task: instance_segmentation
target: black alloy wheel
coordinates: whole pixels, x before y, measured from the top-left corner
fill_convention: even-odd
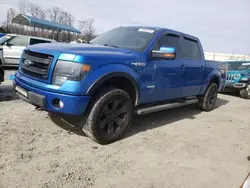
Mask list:
[[[101,113],[99,117],[99,123],[100,127],[104,133],[111,135],[115,134],[125,125],[129,115],[130,114],[126,111],[129,107],[129,103],[126,103],[126,101],[124,101],[118,98],[116,98],[112,100],[107,102],[101,110]]]
[[[209,111],[213,110],[215,106],[217,100],[218,90],[218,85],[216,83],[212,82],[213,83],[210,83],[206,91],[203,95],[199,97],[199,100],[198,105],[201,110],[209,112],[207,111]]]
[[[105,88],[95,96],[93,98],[92,104],[88,107],[89,111],[86,115],[87,117],[86,122],[82,125],[82,129],[84,133],[95,141],[101,144],[108,144],[118,140],[120,138],[121,138],[129,127],[132,121],[134,112],[133,109],[133,103],[129,95],[126,91],[120,89],[114,88]]]
[[[217,87],[211,87],[208,93],[208,104],[209,108],[212,108],[214,105],[217,99]]]

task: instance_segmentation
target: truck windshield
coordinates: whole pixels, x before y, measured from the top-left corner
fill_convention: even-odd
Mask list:
[[[132,50],[138,51],[140,52],[144,51],[148,44],[150,43],[154,36],[156,32],[156,30],[140,28],[132,27],[119,27],[104,33],[90,41],[91,44],[95,44],[107,46],[122,48],[126,48]]]
[[[248,62],[228,62],[228,69],[231,70],[250,70],[250,61]]]

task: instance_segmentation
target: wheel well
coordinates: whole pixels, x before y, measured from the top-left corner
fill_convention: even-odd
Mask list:
[[[138,103],[138,96],[139,96],[137,87],[128,79],[124,77],[112,77],[102,83],[93,93],[94,94],[99,93],[103,88],[113,86],[113,87],[121,89],[127,92],[131,98],[133,102],[134,105],[137,105]]]
[[[217,77],[213,77],[210,81],[210,83],[216,83],[219,88],[219,78]]]

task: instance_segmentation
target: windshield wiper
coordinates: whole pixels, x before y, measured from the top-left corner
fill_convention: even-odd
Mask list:
[[[104,44],[104,46],[115,47],[115,48],[119,48],[119,46],[114,45]]]

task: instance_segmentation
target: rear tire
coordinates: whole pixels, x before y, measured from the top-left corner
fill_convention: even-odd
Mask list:
[[[218,87],[216,83],[210,83],[206,91],[199,99],[198,105],[201,110],[208,112],[208,111],[212,111],[214,109],[217,99],[218,91]]]
[[[120,89],[115,88],[103,89],[98,95],[93,97],[93,100],[88,109],[87,115],[87,119],[82,127],[83,132],[89,137],[95,141],[100,144],[108,144],[116,141],[121,138],[129,127],[132,121],[133,117],[133,104],[131,99],[128,93]]]
[[[240,97],[246,99],[250,99],[250,85],[246,85],[248,86],[244,89],[240,90]]]

